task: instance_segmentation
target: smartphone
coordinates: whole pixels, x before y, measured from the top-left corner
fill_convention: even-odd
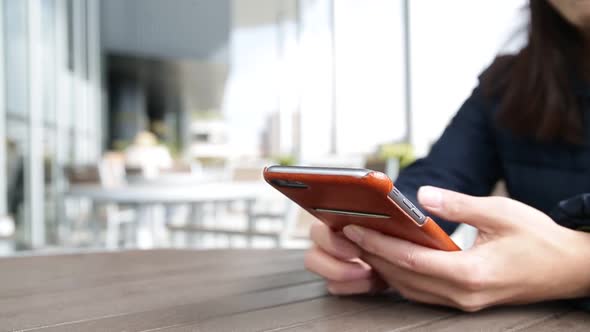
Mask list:
[[[391,180],[383,173],[366,169],[289,166],[271,166],[265,168],[263,174],[265,181],[310,213],[336,231],[340,231],[343,227],[353,224],[368,228],[421,245],[435,249],[449,251],[456,251],[461,250],[444,231],[437,225],[435,221],[423,213],[396,188]]]

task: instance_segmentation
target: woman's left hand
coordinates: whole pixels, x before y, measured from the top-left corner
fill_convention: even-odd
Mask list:
[[[587,258],[590,251],[590,235],[570,230],[556,224],[545,214],[531,207],[511,199],[499,197],[474,197],[432,187],[421,187],[418,197],[423,207],[433,214],[445,219],[469,224],[479,229],[479,234],[475,245],[468,250],[456,252],[446,252],[428,248],[357,226],[348,226],[343,230],[347,237],[361,247],[364,252],[361,258],[372,266],[389,286],[408,299],[420,302],[455,307],[465,311],[477,311],[496,304],[519,304],[547,300],[590,296],[590,262]]]

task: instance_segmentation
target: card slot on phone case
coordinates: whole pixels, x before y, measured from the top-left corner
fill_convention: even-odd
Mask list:
[[[378,214],[374,213],[362,212],[354,211],[340,210],[334,209],[314,208],[313,210],[317,212],[333,214],[346,216],[359,217],[368,218],[387,219],[392,218],[388,215]]]

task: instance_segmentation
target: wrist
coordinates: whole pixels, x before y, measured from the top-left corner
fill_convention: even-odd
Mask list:
[[[590,297],[590,260],[587,258],[590,253],[590,233],[568,229],[569,240],[563,244],[568,246],[571,258],[570,269],[572,277],[570,281],[574,289],[570,297]]]

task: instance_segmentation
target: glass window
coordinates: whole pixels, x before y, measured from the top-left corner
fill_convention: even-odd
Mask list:
[[[56,24],[55,18],[56,12],[56,5],[55,0],[45,0],[41,2],[42,8],[41,16],[42,40],[41,39],[43,56],[42,68],[43,92],[43,110],[45,123],[50,124],[55,124],[55,108],[57,84],[56,83],[56,40],[55,36]]]
[[[31,243],[33,228],[42,231],[41,237],[38,232],[35,239],[44,238],[54,243],[60,198],[61,168],[74,161],[83,162],[96,162],[97,150],[101,127],[90,133],[89,126],[94,126],[95,122],[90,122],[89,110],[93,111],[93,118],[100,119],[99,108],[89,104],[98,101],[99,96],[87,97],[95,91],[100,91],[100,76],[90,82],[88,76],[89,40],[87,27],[90,15],[98,15],[98,11],[91,13],[86,11],[88,0],[39,0],[33,1],[5,0],[0,2],[2,9],[4,43],[11,47],[2,47],[5,69],[4,85],[6,90],[6,133],[2,140],[6,147],[7,170],[8,211],[17,221],[17,241],[26,247]],[[40,135],[31,136],[31,123],[35,114],[39,114]],[[39,86],[32,86],[29,78],[34,76],[39,78]],[[94,59],[100,59],[100,48],[94,47]],[[30,57],[39,58],[39,68],[29,61]],[[30,53],[29,47],[33,47],[36,53]],[[91,39],[98,41],[98,34]],[[33,109],[40,113],[31,113]],[[92,68],[99,72],[100,68]]]
[[[7,178],[8,204],[8,213],[14,217],[17,227],[17,235],[24,235],[23,229],[26,217],[26,212],[24,208],[27,194],[25,183],[25,172],[27,159],[28,143],[27,136],[28,132],[28,60],[27,11],[27,1],[5,0],[3,10],[4,43],[11,46],[2,48],[4,52],[5,71],[6,113],[6,139]]]
[[[4,4],[4,22],[5,44],[11,46],[4,48],[5,55],[6,97],[6,104],[9,113],[24,115],[27,111],[27,88],[28,84],[27,55],[27,23],[26,18],[27,2],[19,0],[7,0],[3,2]]]

